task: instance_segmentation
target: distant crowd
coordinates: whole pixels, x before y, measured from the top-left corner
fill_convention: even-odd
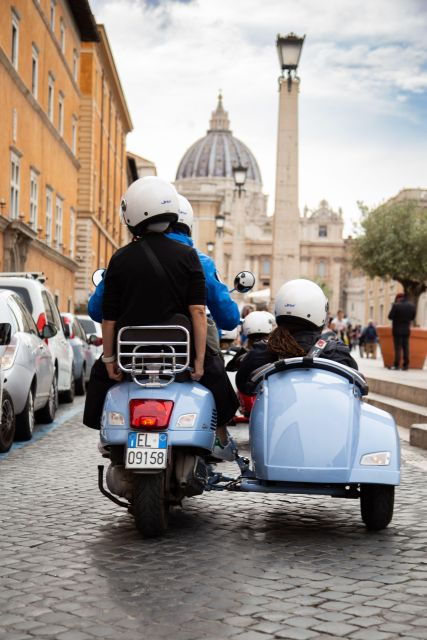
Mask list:
[[[345,318],[343,310],[338,310],[335,317],[330,316],[323,332],[323,337],[337,337],[348,346],[350,350],[359,349],[360,357],[376,358],[377,347],[378,341],[378,337],[375,325],[373,321],[369,320],[367,325],[364,327],[360,324],[352,325],[348,318]]]

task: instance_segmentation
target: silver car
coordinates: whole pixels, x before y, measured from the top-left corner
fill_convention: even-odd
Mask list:
[[[71,345],[73,350],[73,360],[75,384],[75,391],[77,395],[84,395],[86,391],[86,386],[89,379],[91,370],[96,358],[96,354],[81,324],[75,315],[69,312],[60,314],[63,321],[64,333]]]
[[[51,354],[46,342],[57,331],[54,326],[47,323],[40,334],[32,316],[16,293],[6,290],[0,290],[0,313],[2,341],[0,348],[0,369],[2,394],[11,401],[16,419],[11,421],[9,405],[7,425],[2,421],[2,428],[0,432],[0,451],[7,451],[12,444],[14,438],[20,440],[31,440],[35,419],[42,422],[53,422],[57,406],[57,387],[54,375],[54,367]]]

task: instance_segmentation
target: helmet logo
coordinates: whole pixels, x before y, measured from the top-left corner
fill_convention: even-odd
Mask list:
[[[169,200],[165,200],[161,201],[160,205],[161,204],[162,205],[166,204],[170,204],[171,202],[170,198]]]
[[[288,307],[293,308],[297,305],[294,304],[288,303],[284,305],[286,307],[284,308]]]
[[[121,208],[122,212],[125,212],[127,209],[127,204],[125,199],[122,199],[121,204]]]

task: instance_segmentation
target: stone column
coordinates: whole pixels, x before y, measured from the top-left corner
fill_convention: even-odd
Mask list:
[[[273,224],[273,238],[272,283],[271,288],[273,301],[280,286],[286,281],[300,277],[300,221],[298,203],[298,105],[299,79],[294,77],[290,83],[286,77],[280,77],[279,82],[279,104],[276,175],[275,210]]]

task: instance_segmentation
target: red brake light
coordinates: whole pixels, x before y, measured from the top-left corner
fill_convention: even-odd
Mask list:
[[[168,427],[174,403],[172,401],[162,400],[136,399],[130,400],[130,423],[132,427],[136,428],[159,429],[163,429]]]
[[[47,322],[46,316],[44,312],[42,312],[38,317],[36,325],[40,333],[42,331]]]
[[[64,323],[68,325],[69,327],[70,332],[69,339],[73,339],[75,336],[75,334],[72,328],[72,323],[70,319],[68,317],[64,316],[63,319]]]

